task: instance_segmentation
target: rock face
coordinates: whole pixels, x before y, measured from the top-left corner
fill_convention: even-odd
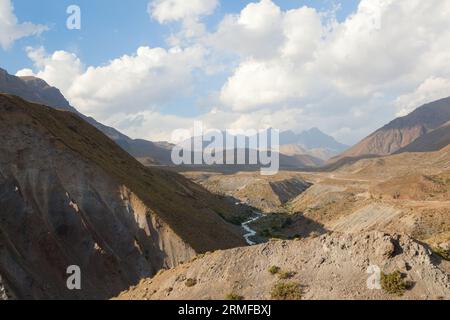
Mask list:
[[[379,156],[392,154],[401,149],[406,147],[417,139],[428,134],[444,125],[450,121],[450,98],[446,98],[432,103],[427,104],[417,109],[407,116],[396,119],[390,123],[372,134],[350,149],[339,156],[332,159],[331,162],[336,162],[345,158],[358,158],[356,157],[375,155]],[[429,148],[425,150],[418,150],[416,146],[413,151],[437,151],[437,149],[429,150]],[[430,143],[420,144],[427,147]],[[446,146],[444,144],[441,148]]]
[[[404,235],[391,235],[375,232],[361,234],[334,234],[298,241],[277,241],[253,247],[240,248],[212,253],[171,270],[163,272],[152,279],[143,280],[139,285],[120,295],[118,299],[223,299],[228,294],[233,293],[247,299],[270,299],[272,289],[277,282],[300,284],[302,300],[325,299],[450,299],[450,277],[441,267],[442,262],[427,248]],[[377,270],[387,273],[398,271],[404,274],[411,285],[402,296],[388,294],[383,290],[377,288]],[[279,280],[279,276],[271,274],[268,270],[272,266],[279,267],[289,279]],[[186,286],[186,279],[196,279],[195,286]],[[368,283],[376,285],[368,287]]]
[[[0,93],[5,93],[18,96],[28,101],[72,112],[78,115],[86,121],[101,131],[118,144],[126,151],[146,164],[172,164],[171,157],[171,145],[143,140],[135,140],[130,138],[113,128],[104,125],[98,122],[94,118],[87,117],[80,113],[73,107],[69,103],[58,89],[50,86],[44,80],[33,77],[17,77],[9,74],[4,70],[0,68]]]
[[[145,277],[151,276],[162,268],[171,268],[201,252],[245,245],[239,229],[225,222],[217,213],[233,211],[232,207],[193,183],[174,173],[144,167],[99,131],[74,114],[29,103],[16,97],[0,95],[0,271],[3,278],[9,284],[12,294],[19,299],[83,299],[87,298],[98,299],[111,297]],[[76,265],[81,268],[82,291],[71,291],[66,288],[67,266]]]

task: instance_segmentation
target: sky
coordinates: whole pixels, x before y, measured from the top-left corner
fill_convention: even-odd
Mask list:
[[[193,127],[195,121],[203,121],[205,128],[230,129],[262,129],[270,127],[299,132],[316,126],[345,144],[353,144],[374,130],[398,116],[405,115],[424,103],[450,95],[450,1],[388,0],[137,0],[130,1],[118,0],[0,0],[0,67],[20,76],[31,75],[41,77],[51,85],[59,88],[72,105],[82,112],[133,137],[154,140],[170,140],[173,130]],[[80,29],[68,29],[66,21],[73,16],[66,11],[71,4],[80,8]]]

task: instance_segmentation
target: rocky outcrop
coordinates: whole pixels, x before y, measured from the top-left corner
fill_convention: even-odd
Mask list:
[[[404,235],[393,235],[377,232],[360,234],[343,234],[335,233],[297,241],[275,241],[257,246],[215,252],[158,275],[152,279],[143,280],[140,284],[121,294],[118,299],[223,299],[230,293],[251,300],[269,299],[273,297],[272,290],[277,283],[286,284],[295,284],[304,300],[329,299],[450,299],[450,277],[442,268],[442,261],[423,245]],[[381,272],[392,273],[397,270],[405,276],[404,282],[409,284],[403,295],[390,294],[381,288],[379,278]],[[272,265],[279,268],[284,280],[279,280],[280,276],[268,272]],[[186,279],[192,279],[196,281],[194,286],[186,286]]]
[[[150,277],[162,268],[171,268],[201,252],[245,245],[239,229],[226,223],[216,212],[234,210],[231,206],[175,173],[145,168],[99,131],[74,114],[28,103],[16,97],[0,95],[0,271],[15,297],[22,299],[99,299],[111,297],[144,277]],[[67,268],[73,264],[81,268],[81,290],[68,290],[66,283],[68,277]]]

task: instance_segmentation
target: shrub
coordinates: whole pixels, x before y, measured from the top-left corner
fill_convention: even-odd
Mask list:
[[[407,290],[409,285],[408,284],[404,279],[404,277],[400,271],[395,271],[395,272],[388,274],[382,273],[381,276],[381,286],[384,291],[390,294],[393,294],[401,296],[404,294],[405,290]]]
[[[284,280],[290,279],[295,276],[296,273],[295,272],[287,271],[281,271],[283,272],[279,272],[278,275],[279,279]]]
[[[274,275],[280,272],[280,268],[277,266],[272,266],[268,269],[269,273],[272,273],[270,274]]]
[[[192,287],[196,285],[197,284],[197,280],[195,279],[190,278],[185,281],[185,286],[188,287]]]
[[[225,300],[244,300],[244,297],[235,293],[229,293],[225,295]]]
[[[302,292],[301,291],[301,287],[299,283],[295,282],[277,282],[273,287],[271,291],[271,298],[275,300],[300,300]]]

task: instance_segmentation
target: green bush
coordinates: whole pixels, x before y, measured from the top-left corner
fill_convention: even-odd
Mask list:
[[[277,282],[273,287],[271,291],[271,298],[275,300],[300,300],[302,295],[301,288],[300,284],[296,282]]]
[[[272,266],[268,269],[269,273],[272,273],[270,274],[274,275],[280,272],[281,269],[277,266]]]
[[[408,290],[409,285],[404,279],[404,277],[400,271],[395,271],[395,272],[388,274],[382,273],[381,276],[381,286],[384,291],[390,294],[394,294],[400,296],[402,296],[407,288]]]

